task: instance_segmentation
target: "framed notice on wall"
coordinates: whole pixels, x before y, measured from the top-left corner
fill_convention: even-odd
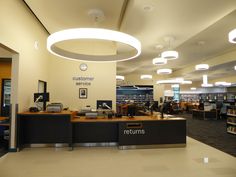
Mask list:
[[[79,88],[79,98],[82,99],[87,99],[87,93],[88,95],[87,88]]]

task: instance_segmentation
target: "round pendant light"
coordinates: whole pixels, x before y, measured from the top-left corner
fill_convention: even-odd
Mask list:
[[[209,65],[207,64],[199,64],[195,66],[195,70],[208,70],[209,69]]]
[[[230,31],[228,35],[228,39],[230,43],[236,43],[236,29],[235,29],[231,31]]]
[[[148,80],[152,79],[152,75],[141,75],[140,78],[144,80]]]
[[[157,74],[171,74],[172,73],[172,69],[158,69],[157,72]]]
[[[161,53],[161,57],[166,59],[169,60],[173,60],[178,58],[179,56],[178,52],[173,50],[167,50]],[[164,36],[164,41],[168,42],[169,44],[169,49],[173,48],[171,46],[171,42],[172,42],[176,39],[172,36],[166,36],[165,38]]]
[[[167,59],[159,57],[160,58],[154,58],[152,62],[153,62],[154,65],[162,65],[167,64]]]
[[[47,48],[49,52],[57,56],[62,57],[68,59],[72,59],[85,61],[106,62],[113,62],[129,60],[138,57],[141,53],[141,44],[139,40],[130,35],[120,32],[106,29],[96,28],[76,28],[72,29],[69,29],[60,31],[52,34],[48,37],[47,42]],[[133,50],[127,52],[121,53],[114,55],[90,55],[77,53],[68,51],[58,47],[55,45],[57,44],[64,41],[73,40],[85,40],[83,39],[94,40],[100,40],[111,41],[120,43],[125,44],[131,47]]]
[[[125,77],[120,75],[116,75],[116,80],[121,81],[122,81],[126,78]]]
[[[177,51],[169,50],[171,51],[165,51],[161,53],[161,57],[166,59],[169,60],[173,60],[178,58],[179,56],[179,55]]]

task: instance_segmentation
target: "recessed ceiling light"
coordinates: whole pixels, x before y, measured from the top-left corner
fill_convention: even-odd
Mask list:
[[[196,90],[196,87],[192,87],[189,89],[193,90]]]
[[[157,74],[171,74],[172,73],[172,69],[158,69],[157,72]]]
[[[153,47],[157,50],[160,50],[164,48],[164,46],[160,44],[157,44]]]
[[[154,7],[151,5],[145,5],[144,4],[143,9],[145,12],[149,12],[153,10]]]

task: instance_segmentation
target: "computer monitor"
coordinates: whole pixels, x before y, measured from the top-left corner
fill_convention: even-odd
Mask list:
[[[112,100],[97,100],[97,109],[101,108],[104,109],[112,109]]]
[[[136,108],[137,107],[133,104],[129,105],[128,104],[127,113],[130,118],[131,117],[135,116]]]
[[[34,102],[48,102],[49,100],[49,93],[47,92],[45,93],[34,93]]]

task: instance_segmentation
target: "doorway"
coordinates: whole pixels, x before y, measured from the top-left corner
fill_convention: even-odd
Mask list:
[[[1,92],[1,117],[9,117],[10,115],[10,105],[11,89],[11,79],[9,78],[7,79],[2,79],[1,83],[2,87]]]
[[[1,134],[4,141],[0,141],[5,143],[3,143],[3,144],[5,152],[2,153],[11,152],[15,152],[17,151],[16,146],[16,119],[18,111],[18,84],[19,62],[19,55],[17,52],[10,48],[0,43],[0,63],[5,63],[10,61],[10,70],[9,68],[6,72],[6,66],[2,67],[0,69],[3,74],[1,75],[0,82],[0,103],[0,129],[2,129],[2,134]],[[1,151],[0,153],[0,157],[2,155]],[[7,71],[7,76],[6,74]]]

